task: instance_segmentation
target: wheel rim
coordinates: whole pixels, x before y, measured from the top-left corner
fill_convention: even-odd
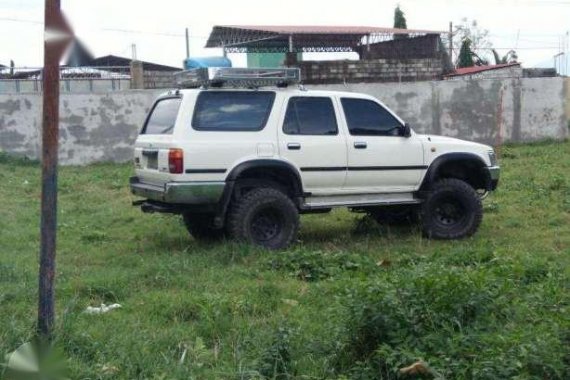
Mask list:
[[[435,214],[435,219],[437,223],[445,227],[449,227],[457,225],[461,223],[465,220],[466,216],[465,209],[464,205],[456,199],[444,199],[436,206],[434,214]]]
[[[261,210],[254,215],[251,221],[250,227],[252,238],[257,242],[267,242],[278,236],[282,230],[283,223],[281,215],[275,210],[270,208],[266,208]]]

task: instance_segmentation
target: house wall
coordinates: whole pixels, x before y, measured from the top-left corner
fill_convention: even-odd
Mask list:
[[[337,61],[308,61],[298,62],[298,66],[302,73],[303,83],[308,84],[327,84],[373,82],[401,82],[420,81],[441,79],[444,72],[444,62],[438,58],[422,58],[420,59],[376,59],[352,61],[347,60]]]
[[[349,91],[367,93],[380,99],[412,126],[417,132],[446,135],[495,145],[505,142],[526,142],[544,139],[568,139],[568,120],[570,116],[570,80],[558,77],[552,78],[465,81],[445,81],[400,83],[365,83],[342,85],[310,85],[308,89]],[[86,164],[99,161],[125,162],[131,159],[133,144],[148,111],[157,95],[164,90],[131,90],[99,93],[62,94],[60,105],[60,163],[69,165]],[[41,126],[41,93],[9,94],[0,94],[0,150],[34,159],[40,156]]]

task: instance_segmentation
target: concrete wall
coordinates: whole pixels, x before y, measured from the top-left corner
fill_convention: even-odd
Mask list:
[[[418,132],[439,134],[487,143],[495,145],[505,141],[523,142],[549,138],[558,139],[568,138],[568,120],[570,116],[570,79],[556,78],[531,79],[421,82],[396,84],[365,83],[346,85],[311,85],[310,89],[336,90],[368,93],[380,99],[396,112]],[[61,94],[60,159],[61,164],[85,164],[98,161],[127,161],[131,159],[133,142],[155,97],[164,90],[132,90],[101,93]],[[0,94],[0,150],[33,158],[39,158],[41,130],[41,94]]]
[[[371,83],[340,85],[318,85],[308,86],[309,89],[348,91],[367,93],[381,100],[420,133],[430,133],[461,138],[495,145],[505,142],[527,142],[545,139],[563,139],[569,136],[568,126],[570,97],[570,82],[562,78],[550,78],[494,80],[446,81],[375,84]]]
[[[133,90],[129,91],[103,93],[61,94],[60,111],[60,164],[78,165],[101,161],[123,162],[132,159],[132,146],[147,113],[155,97],[163,91]],[[0,94],[0,150],[34,159],[40,157],[42,94],[24,94],[8,95]]]
[[[346,60],[320,61],[303,61],[296,64],[301,70],[303,83],[308,84],[333,84],[337,83],[386,82],[399,82],[422,81],[440,79],[444,73],[444,61],[439,58],[419,58],[417,59],[371,59],[354,61]]]

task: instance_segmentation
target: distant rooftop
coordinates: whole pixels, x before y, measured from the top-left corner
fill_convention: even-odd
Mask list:
[[[83,65],[83,66],[100,67],[126,67],[130,65],[133,59],[111,55],[101,57],[95,58]],[[145,70],[156,71],[180,71],[182,67],[175,67],[164,65],[154,63],[145,61],[141,61]]]
[[[520,63],[506,63],[508,64],[486,65],[480,66],[476,66],[461,68],[456,69],[453,73],[446,75],[447,77],[451,77],[467,75],[471,75],[487,71],[501,69],[511,67],[520,66]]]
[[[364,42],[373,43],[392,39],[394,35],[403,35],[416,36],[430,34],[440,35],[447,32],[438,31],[361,26],[286,26],[270,25],[266,26],[254,25],[220,25],[214,27],[206,44],[206,48],[222,48],[230,52],[349,52],[356,51]]]

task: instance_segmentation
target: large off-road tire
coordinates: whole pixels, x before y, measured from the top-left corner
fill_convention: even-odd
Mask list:
[[[421,208],[422,227],[424,235],[429,238],[440,239],[459,239],[471,236],[476,232],[482,220],[483,209],[480,197],[470,185],[463,181],[456,179],[444,179],[435,183],[431,188]]]
[[[208,214],[190,213],[183,213],[183,221],[185,226],[188,231],[196,240],[205,241],[213,241],[222,239],[224,236],[224,230],[215,228],[212,226],[213,216]]]
[[[394,205],[379,207],[374,207],[367,210],[368,215],[378,222],[379,224],[392,225],[409,225],[417,223],[419,219],[419,206],[414,204],[415,205]]]
[[[231,204],[227,222],[229,236],[239,241],[243,241],[270,249],[282,249],[287,247],[296,239],[299,223],[299,216],[297,208],[291,199],[280,190],[264,187],[251,190]]]

